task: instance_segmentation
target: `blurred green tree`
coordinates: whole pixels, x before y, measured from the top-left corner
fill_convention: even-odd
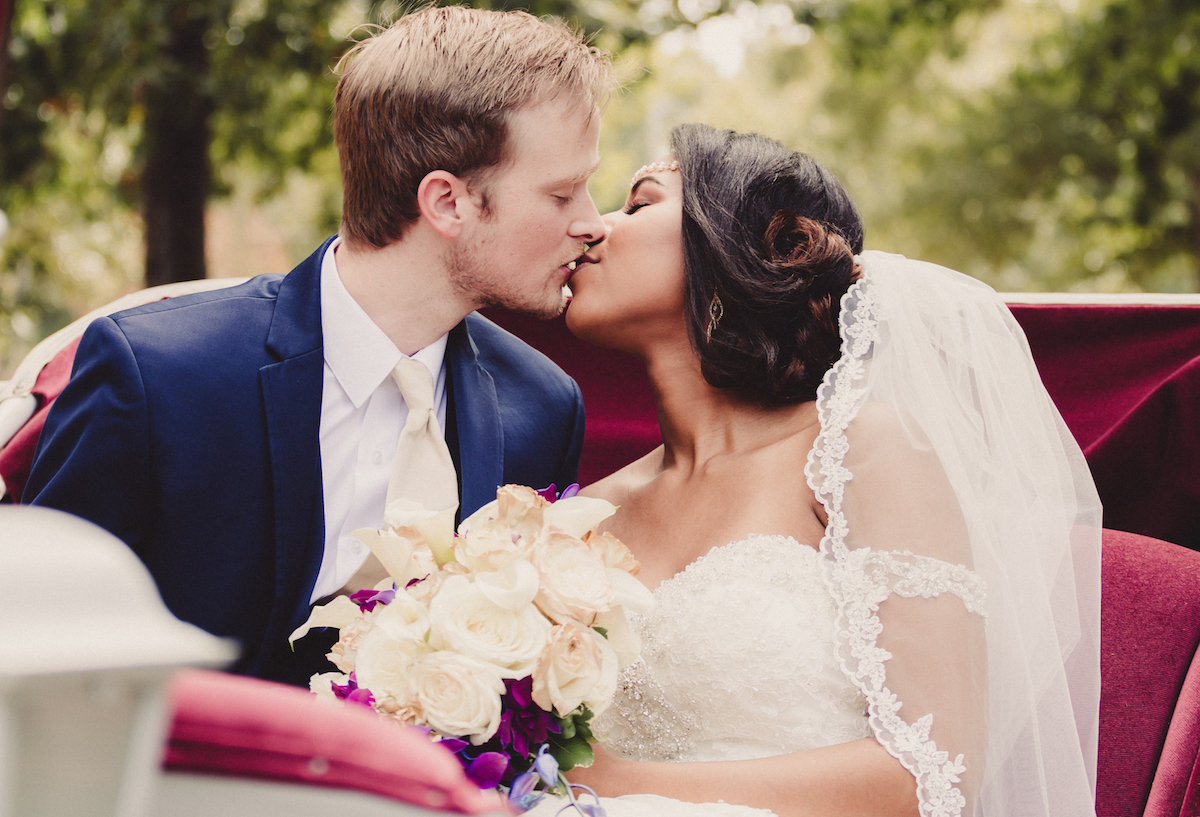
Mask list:
[[[122,201],[139,207],[145,224],[147,285],[204,277],[204,207],[214,187],[213,165],[248,152],[279,174],[287,167],[305,168],[315,151],[329,142],[330,66],[347,43],[330,33],[330,16],[336,5],[314,0],[53,0],[17,3],[11,39],[5,116],[0,131],[0,173],[6,192],[1,208],[61,179],[64,158],[51,137],[54,117],[99,112],[95,137],[103,141],[112,129],[133,127],[131,161],[118,186]]]
[[[107,127],[136,126],[132,162],[119,187],[124,202],[138,205],[145,225],[147,286],[205,276],[203,210],[221,176],[213,171],[240,156],[251,156],[279,181],[288,169],[307,170],[315,153],[331,144],[329,108],[333,79],[330,68],[348,44],[343,32],[356,21],[382,22],[400,13],[400,3],[314,0],[53,0],[17,3],[5,105],[9,112],[0,123],[0,178],[8,190],[53,184],[64,160],[48,138],[52,117],[77,111],[104,114],[97,138],[104,139]],[[485,0],[474,5],[504,10],[518,8],[569,19],[595,36],[600,45],[616,52],[646,41],[652,33],[728,11],[737,3],[708,0],[679,0],[642,4],[627,0],[506,2]],[[796,4],[796,14],[816,24],[840,18],[847,31],[847,53],[882,55],[899,32],[917,32],[911,41],[926,45],[961,10],[980,0],[842,0]]]
[[[867,218],[873,243],[955,266],[1004,288],[1101,288],[1194,289],[1199,228],[1197,90],[1200,32],[1191,0],[760,0],[763,16],[802,23],[803,41],[751,46],[744,75],[715,81],[711,72],[663,82],[642,79],[606,115],[606,158],[595,184],[606,207],[618,200],[629,173],[679,117],[769,133],[815,153],[840,171]],[[11,17],[8,47],[0,53],[0,209],[12,222],[0,253],[0,370],[25,346],[85,310],[139,284],[204,276],[204,206],[244,183],[248,171],[261,198],[283,190],[300,172],[322,180],[316,227],[297,232],[297,246],[337,224],[337,201],[330,114],[335,64],[358,24],[391,21],[410,5],[395,0],[14,0],[0,0],[0,24]],[[706,25],[747,11],[747,0],[481,0],[475,5],[566,17],[644,78],[664,32],[701,34]],[[965,82],[973,64],[1007,38],[1019,41],[1003,73]]]
[[[906,207],[921,210],[926,229],[952,224],[939,232],[947,261],[965,267],[1021,267],[1028,278],[1049,289],[1071,287],[1081,269],[1100,287],[1170,291],[1195,290],[1200,286],[1200,7],[1191,0],[1099,0],[1068,16],[1036,43],[1032,56],[989,93],[966,99],[943,123],[952,136],[923,150],[921,179],[909,191]]]

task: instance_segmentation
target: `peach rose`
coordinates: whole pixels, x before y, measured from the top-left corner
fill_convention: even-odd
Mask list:
[[[615,692],[617,681],[617,658],[602,637],[588,628],[574,622],[568,622],[552,628],[545,648],[533,673],[532,698],[545,711],[555,710],[561,718],[566,716],[586,702],[596,715],[607,708]]]

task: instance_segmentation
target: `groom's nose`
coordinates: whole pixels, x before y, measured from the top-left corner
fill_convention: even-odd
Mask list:
[[[607,233],[607,227],[589,195],[587,198],[586,211],[580,214],[578,218],[570,224],[568,231],[571,236],[580,240],[589,245],[594,244],[604,239]]]

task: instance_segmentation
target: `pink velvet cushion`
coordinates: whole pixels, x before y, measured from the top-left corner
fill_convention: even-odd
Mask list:
[[[1101,817],[1176,817],[1199,814],[1197,759],[1200,748],[1200,667],[1195,656],[1200,638],[1200,553],[1136,534],[1105,530],[1102,568],[1101,709],[1098,760],[1097,813]],[[1186,801],[1193,802],[1192,810],[1184,810]]]
[[[328,706],[301,689],[269,682],[208,671],[188,671],[175,676],[170,689],[174,715],[164,766],[169,770],[220,774],[358,790],[433,809],[468,814],[502,811],[499,799],[482,792],[467,779],[457,760],[418,731],[382,721],[364,708]]]
[[[16,503],[20,502],[29,476],[38,439],[50,409],[57,397],[69,380],[75,355],[79,342],[77,338],[53,358],[40,372],[31,391],[38,400],[38,408],[35,414],[7,443],[0,441],[0,475]]]

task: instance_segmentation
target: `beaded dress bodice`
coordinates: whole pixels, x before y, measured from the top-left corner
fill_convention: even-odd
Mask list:
[[[656,608],[652,616],[632,620],[643,641],[642,660],[625,670],[613,705],[597,719],[596,730],[611,751],[632,759],[687,761],[758,758],[834,744],[869,736],[865,698],[840,668],[833,649],[836,606],[821,578],[818,551],[785,536],[754,536],[716,548],[655,589]]]

